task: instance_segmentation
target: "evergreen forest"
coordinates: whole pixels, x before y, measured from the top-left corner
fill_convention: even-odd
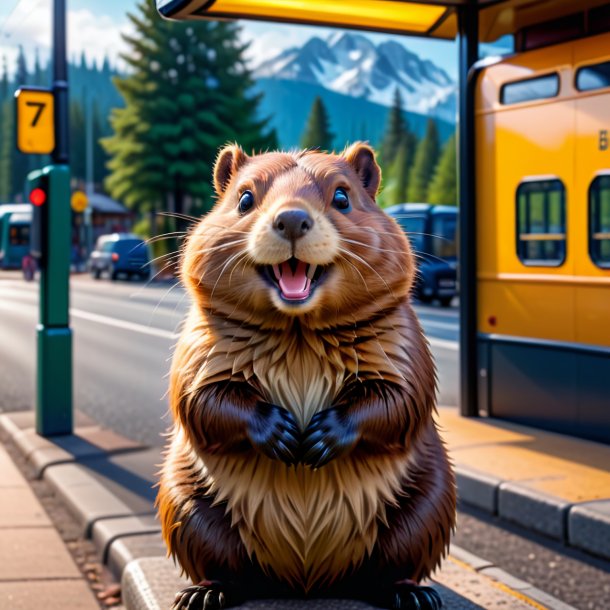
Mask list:
[[[245,59],[246,47],[240,40],[237,22],[198,22],[182,23],[159,20],[152,0],[142,0],[134,14],[128,15],[136,32],[126,40],[132,51],[122,57],[128,68],[121,74],[106,59],[100,67],[83,56],[69,64],[71,165],[73,188],[83,188],[89,179],[97,192],[106,193],[132,209],[141,220],[141,233],[185,229],[180,216],[204,214],[213,203],[211,172],[219,147],[236,140],[247,152],[275,149],[278,145],[277,135],[259,109],[265,91],[256,87]],[[424,134],[418,137],[409,124],[409,117],[396,90],[382,139],[374,143],[383,172],[383,182],[379,202],[382,207],[409,201],[456,205],[456,143],[454,134],[443,145],[436,120],[428,119]],[[0,66],[0,203],[22,201],[26,174],[48,163],[48,158],[17,153],[14,143],[14,91],[21,85],[49,87],[51,82],[50,65],[41,65],[37,55],[29,65],[21,48],[16,65],[9,68],[5,57]],[[315,97],[308,116],[295,115],[295,121],[301,121],[301,147],[342,150],[349,142],[338,141],[322,98]],[[156,212],[171,212],[179,219],[158,228],[149,225]],[[362,117],[362,139],[366,139],[366,116]]]

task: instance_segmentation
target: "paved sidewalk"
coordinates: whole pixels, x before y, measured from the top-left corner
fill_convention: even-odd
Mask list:
[[[99,606],[86,582],[40,503],[2,445],[0,445],[0,609],[12,610],[99,610]]]
[[[74,516],[84,536],[91,537],[103,561],[123,583],[123,601],[127,610],[163,610],[177,589],[184,585],[171,561],[166,560],[153,505],[156,474],[161,458],[161,447],[144,447],[98,425],[82,413],[77,413],[75,435],[45,439],[35,434],[33,412],[18,412],[0,415],[0,428],[10,437],[39,476],[49,483]],[[454,409],[440,408],[439,421],[455,463],[461,500],[604,557],[610,553],[610,523],[603,502],[610,502],[610,447],[488,419],[462,419]],[[17,555],[8,544],[0,547],[0,609],[4,595],[20,593],[24,600],[21,606],[14,603],[10,608],[30,608],[28,598],[40,602],[35,586],[20,587],[31,572],[37,575],[37,586],[57,586],[57,582],[65,582],[88,593],[71,605],[68,588],[61,595],[61,610],[98,608],[89,591],[24,479],[3,452],[0,471],[10,473],[1,479],[0,526],[10,532],[4,540],[25,540],[24,533],[44,534],[59,546],[37,540],[21,547],[23,572],[17,573]],[[567,605],[506,573],[489,562],[454,547],[442,570],[433,577],[451,609],[538,608],[569,609]],[[278,602],[248,605],[253,608],[288,608]],[[330,608],[315,602],[306,604],[307,608]],[[354,603],[338,603],[337,608],[355,608]],[[62,553],[63,560],[55,559],[51,552]]]

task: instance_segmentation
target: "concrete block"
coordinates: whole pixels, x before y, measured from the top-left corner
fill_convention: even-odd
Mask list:
[[[137,450],[144,448],[140,444],[99,426],[77,427],[74,434],[48,438],[40,436],[32,429],[22,430],[14,436],[14,441],[33,466],[36,472],[36,476],[40,477],[46,468],[52,465],[64,463],[121,452]]]
[[[95,522],[101,519],[116,517],[127,517],[132,515],[132,509],[109,491],[81,465],[73,464],[62,464],[48,468],[44,474],[44,479],[50,483],[56,492],[64,501],[77,520],[85,536],[90,536],[92,527]]]
[[[167,549],[161,537],[160,532],[156,534],[148,534],[134,535],[122,537],[111,543],[107,557],[107,566],[118,579],[120,577],[128,563],[135,559],[145,558],[143,557],[153,558],[157,557],[167,559]]]
[[[93,541],[102,557],[102,561],[106,564],[109,546],[116,540],[122,537],[131,535],[160,533],[160,525],[153,514],[149,515],[123,517],[108,519],[104,519],[96,521],[93,526],[92,533]]]
[[[500,485],[498,499],[498,512],[499,516],[535,531],[564,542],[567,536],[566,528],[567,514],[571,504],[565,501],[529,488],[522,484],[512,483],[504,483]]]
[[[598,500],[572,506],[568,516],[568,544],[610,560],[610,500]]]
[[[497,514],[498,500],[498,490],[502,481],[495,477],[479,472],[467,467],[462,466],[456,468],[456,477],[458,492],[458,499],[461,501],[486,511],[492,514]]]

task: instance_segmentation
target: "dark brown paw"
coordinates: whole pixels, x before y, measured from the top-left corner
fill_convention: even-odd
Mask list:
[[[351,422],[343,416],[339,409],[331,407],[314,415],[305,432],[301,448],[302,455],[301,462],[314,468],[322,467],[332,460],[346,454],[352,450],[358,438],[358,434]]]
[[[281,407],[267,403],[259,402],[255,413],[248,425],[248,435],[254,447],[262,453],[273,459],[279,460],[287,464],[296,464],[300,439],[300,432],[296,421],[289,411]]]
[[[226,607],[226,603],[225,594],[220,583],[212,583],[202,585],[195,585],[187,587],[177,594],[173,604],[171,610],[219,610]]]
[[[433,587],[421,586],[409,583],[396,584],[392,608],[398,610],[441,610],[443,605],[442,600],[439,594]]]

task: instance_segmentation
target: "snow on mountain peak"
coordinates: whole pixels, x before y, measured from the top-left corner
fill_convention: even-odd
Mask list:
[[[287,49],[254,67],[254,77],[302,81],[320,85],[336,92],[355,97],[360,97],[388,106],[392,105],[395,89],[400,91],[405,109],[423,114],[428,114],[451,122],[455,122],[455,107],[456,85],[446,72],[429,60],[423,60],[416,54],[394,40],[388,40],[376,45],[364,35],[347,32],[335,32],[325,40],[313,36],[302,46]]]

